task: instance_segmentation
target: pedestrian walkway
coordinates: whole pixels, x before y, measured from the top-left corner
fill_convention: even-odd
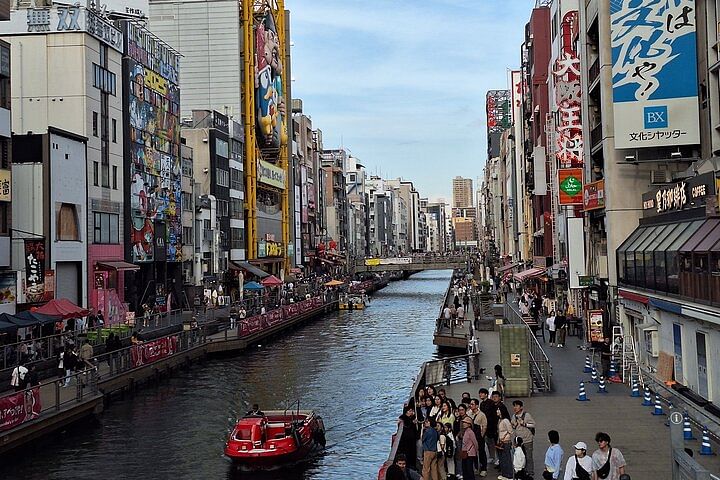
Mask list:
[[[607,394],[597,393],[599,385],[589,382],[590,374],[583,373],[586,351],[578,349],[582,341],[574,337],[568,337],[565,348],[544,347],[553,367],[553,392],[523,399],[525,410],[531,413],[536,421],[536,438],[534,444],[534,463],[536,472],[543,472],[544,453],[548,446],[547,432],[553,429],[559,431],[562,447],[565,453],[563,464],[573,452],[572,445],[583,440],[588,446],[590,455],[598,447],[593,438],[599,430],[611,435],[613,446],[621,450],[628,465],[626,472],[631,475],[632,480],[654,480],[671,478],[670,431],[666,424],[667,415],[655,416],[651,414],[653,407],[642,407],[642,398],[630,397],[630,387],[622,384],[607,383]],[[449,396],[454,399],[460,399],[463,391],[470,392],[473,398],[477,398],[477,390],[482,387],[489,388],[490,383],[484,375],[492,375],[492,367],[500,361],[499,334],[495,332],[477,332],[481,351],[481,367],[487,370],[478,382],[456,384],[446,387]],[[686,447],[694,451],[694,458],[712,473],[720,474],[720,456],[699,456],[700,440],[686,442]],[[584,381],[589,402],[577,401],[580,380]],[[486,479],[497,479],[497,471],[491,468]],[[511,412],[512,398],[507,398],[505,402]],[[513,372],[506,372],[507,377]]]
[[[466,349],[468,342],[471,337],[472,326],[475,319],[472,301],[469,302],[464,321],[458,325],[456,320],[452,320],[446,321],[442,316],[437,321],[434,337],[434,344],[443,347]],[[454,297],[450,293],[446,299],[446,306],[448,307],[453,304]]]

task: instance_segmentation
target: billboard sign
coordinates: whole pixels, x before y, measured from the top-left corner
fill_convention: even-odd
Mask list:
[[[561,205],[583,205],[583,170],[579,168],[558,169],[559,203]]]
[[[130,221],[129,235],[131,244],[131,256],[134,263],[161,261],[175,262],[182,261],[181,183],[179,105],[179,90],[177,74],[179,66],[178,54],[137,25],[126,21],[127,55],[125,66],[129,119],[127,149],[129,159]],[[162,232],[155,232],[158,225],[165,226]]]
[[[605,208],[604,187],[604,180],[605,179],[583,185],[583,207],[584,211],[596,210]]]
[[[278,148],[282,145],[286,145],[288,137],[285,120],[286,110],[286,102],[283,83],[284,67],[281,52],[281,36],[279,35],[272,9],[267,9],[266,13],[255,23],[255,33],[256,97],[256,124],[258,144],[260,148]],[[280,16],[285,14],[281,11]]]
[[[553,69],[555,100],[557,106],[559,117],[555,127],[555,156],[558,162],[559,168],[583,167],[583,142],[581,108],[580,61],[575,47],[574,36],[574,30],[577,23],[578,11],[570,11],[565,14],[561,23],[562,45]]]
[[[680,181],[670,185],[663,186],[655,190],[646,193],[642,195],[643,207],[643,216],[648,217],[676,211],[705,208],[708,201],[714,202],[716,193],[714,172],[710,172]]]
[[[695,6],[695,0],[620,0],[611,2],[611,29],[613,92],[615,131],[615,147],[624,149],[700,144],[699,125]]]
[[[281,168],[262,160],[258,160],[257,175],[258,181],[267,185],[280,189],[285,189],[285,171]]]
[[[25,294],[27,303],[32,303],[43,302],[45,291],[45,238],[40,239],[24,239],[24,246],[25,268]]]

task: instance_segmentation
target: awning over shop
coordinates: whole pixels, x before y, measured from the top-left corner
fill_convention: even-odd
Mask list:
[[[120,260],[110,260],[106,261],[97,261],[97,268],[101,270],[133,271],[140,269],[140,266]]]
[[[262,279],[270,276],[270,274],[266,272],[252,264],[248,262],[242,261],[231,261],[230,264],[231,270],[233,266],[237,269],[241,269],[246,271]]]
[[[33,311],[24,311],[14,314],[14,317],[26,320],[34,321],[42,325],[50,324],[62,320],[62,316],[52,315],[48,315]]]
[[[15,334],[17,332],[18,326],[12,323],[1,320],[0,321],[0,334],[4,334],[11,335]]]
[[[510,270],[523,264],[521,263],[514,263],[507,265],[497,268],[496,273],[502,273],[506,271]]]
[[[66,299],[55,299],[36,309],[36,312],[48,315],[63,317],[63,319],[78,318],[87,316],[90,312],[87,310],[74,304]]]
[[[720,242],[720,219],[712,218],[707,220],[679,249],[680,252],[687,253],[704,253],[720,251],[720,245],[717,244]]]
[[[531,268],[518,273],[514,273],[514,279],[521,282],[531,278],[539,276],[545,273],[547,269],[543,268],[535,267],[537,268]]]

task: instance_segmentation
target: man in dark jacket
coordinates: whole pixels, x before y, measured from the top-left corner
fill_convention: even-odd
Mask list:
[[[398,423],[404,425],[398,447],[398,453],[401,453],[405,455],[407,462],[407,467],[416,470],[417,448],[418,433],[415,418],[415,410],[413,405],[407,405],[404,409],[404,413],[399,416]]]

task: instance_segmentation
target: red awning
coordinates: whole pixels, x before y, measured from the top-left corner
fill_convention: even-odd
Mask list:
[[[35,311],[42,314],[60,316],[64,319],[77,318],[87,316],[90,312],[87,310],[74,304],[66,299],[55,299],[38,308]]]
[[[540,276],[546,272],[546,268],[541,268],[537,267],[535,268],[531,268],[518,273],[514,273],[514,279],[521,282],[534,277]]]
[[[276,287],[282,285],[283,283],[282,281],[273,275],[269,275],[271,276],[265,278],[260,282],[263,286],[270,287]]]

